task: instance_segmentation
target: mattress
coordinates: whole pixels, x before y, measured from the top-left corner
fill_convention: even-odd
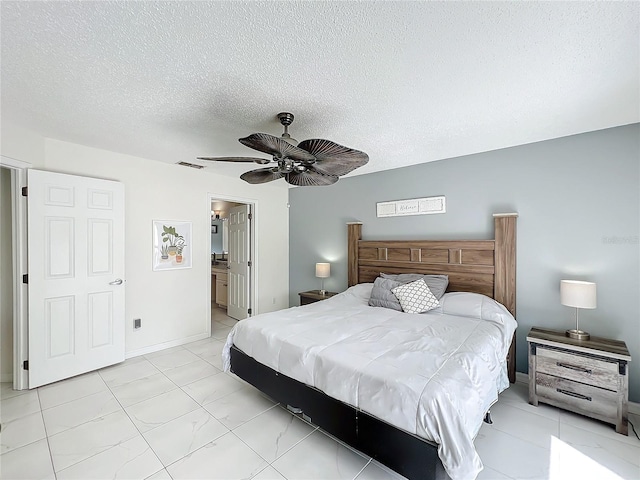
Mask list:
[[[322,302],[256,316],[241,321],[231,330],[223,351],[224,369],[230,369],[230,349],[233,344],[256,361],[294,379],[318,389],[330,396],[377,417],[400,429],[438,444],[438,454],[448,475],[453,479],[474,479],[483,467],[473,444],[485,414],[508,384],[505,360],[517,322],[504,306],[490,298],[479,294],[455,292],[445,294],[440,300],[441,307],[424,314],[410,314],[368,305],[372,284],[360,284]]]

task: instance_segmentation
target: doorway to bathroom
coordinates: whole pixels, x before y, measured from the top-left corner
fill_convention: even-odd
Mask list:
[[[211,225],[211,289],[212,327],[213,320],[223,314],[236,320],[242,320],[252,314],[252,306],[255,302],[254,295],[255,290],[254,285],[256,263],[255,258],[255,241],[254,228],[256,204],[239,199],[214,196],[210,197]]]

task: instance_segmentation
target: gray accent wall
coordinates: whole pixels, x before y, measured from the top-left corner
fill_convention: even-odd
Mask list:
[[[298,305],[298,292],[320,288],[320,280],[314,277],[315,262],[331,262],[331,277],[325,280],[325,289],[339,292],[347,288],[346,222],[363,221],[363,239],[493,239],[493,213],[518,212],[517,249],[517,372],[527,372],[527,353],[526,336],[532,325],[563,330],[574,326],[574,309],[560,305],[559,286],[562,278],[597,282],[597,309],[580,311],[580,327],[594,335],[625,340],[633,360],[630,366],[630,401],[640,401],[640,123],[610,129],[343,179],[329,187],[303,187],[290,189],[290,305]],[[446,214],[376,218],[376,202],[446,195]]]

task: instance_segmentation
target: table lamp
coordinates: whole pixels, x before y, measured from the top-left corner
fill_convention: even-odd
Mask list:
[[[326,292],[324,288],[324,278],[328,278],[330,275],[330,263],[316,263],[315,271],[315,275],[317,278],[321,278],[321,285],[320,294],[325,296]]]
[[[596,309],[596,283],[572,280],[561,280],[560,291],[561,303],[566,306],[575,307],[576,328],[567,330],[565,335],[571,338],[581,340],[587,340],[591,337],[589,333],[579,329],[579,314],[578,310],[581,308],[588,309]]]

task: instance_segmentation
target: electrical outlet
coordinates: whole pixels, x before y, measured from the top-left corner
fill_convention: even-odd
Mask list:
[[[272,300],[272,304],[275,305],[276,303],[276,297],[273,297]]]
[[[134,329],[142,328],[141,327],[141,319],[137,318],[139,319],[134,319]]]

